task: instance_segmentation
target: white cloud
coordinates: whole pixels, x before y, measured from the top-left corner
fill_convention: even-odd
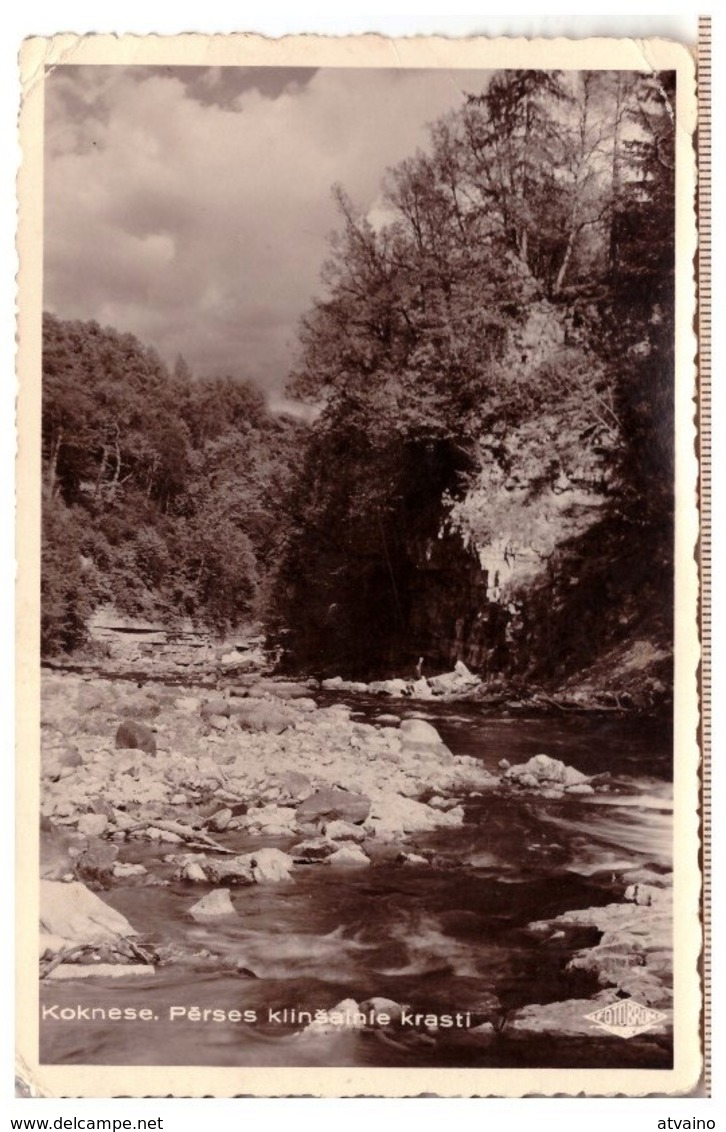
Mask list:
[[[176,72],[104,68],[59,68],[48,81],[46,212],[46,305],[63,317],[92,318],[131,331],[171,360],[181,351],[197,372],[223,372],[253,377],[269,388],[280,388],[287,376],[297,324],[317,289],[320,269],[327,254],[327,235],[338,224],[330,186],[340,181],[364,212],[375,204],[384,170],[427,142],[425,125],[462,100],[461,91],[481,86],[481,75],[443,72],[321,70],[270,95],[251,85],[223,103],[207,101],[219,85],[219,75],[198,78],[199,99]]]

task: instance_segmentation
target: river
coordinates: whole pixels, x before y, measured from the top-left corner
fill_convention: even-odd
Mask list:
[[[587,998],[598,989],[590,975],[565,970],[574,949],[593,945],[599,935],[588,927],[547,940],[526,930],[529,923],[622,899],[620,872],[642,866],[666,874],[672,863],[671,737],[667,725],[637,718],[564,714],[537,718],[484,714],[476,705],[419,703],[337,695],[368,720],[381,712],[428,717],[454,753],[476,756],[492,771],[503,757],[515,764],[543,751],[589,774],[612,774],[610,792],[559,800],[496,795],[466,798],[464,827],[415,837],[416,847],[435,852],[435,867],[379,864],[369,869],[336,869],[312,865],[296,870],[294,882],[232,889],[237,918],[203,926],[190,920],[186,909],[208,889],[172,880],[173,867],[154,869],[170,882],[164,887],[117,886],[102,895],[153,943],[179,947],[180,960],[136,978],[41,983],[41,1004],[54,1009],[41,1027],[41,1060],[45,1063],[240,1066],[525,1066],[666,1068],[673,1062],[670,1038],[647,1033],[627,1041],[602,1033],[588,1037],[516,1032],[507,1021],[521,1005]],[[378,995],[438,1016],[466,1014],[469,1024],[437,1030],[307,1032],[284,1010],[328,1010],[342,999],[366,1000]],[[153,1013],[148,1021],[57,1021],[54,1012],[84,1008],[145,1007]],[[158,859],[159,849],[138,841],[132,850],[138,861]],[[241,852],[251,847],[250,836],[238,832],[225,842]],[[226,1020],[196,1020],[195,1009],[222,1012]],[[228,1019],[230,1010],[248,1011],[249,1022]],[[265,843],[287,850],[291,841],[274,837]]]

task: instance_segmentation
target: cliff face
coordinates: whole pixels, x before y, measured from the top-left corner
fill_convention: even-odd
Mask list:
[[[518,679],[550,687],[582,688],[646,705],[668,698],[671,683],[672,587],[671,531],[646,527],[612,506],[612,491],[617,473],[618,421],[612,404],[593,370],[598,363],[581,350],[571,317],[542,302],[536,306],[506,355],[524,394],[565,355],[570,361],[569,388],[560,389],[558,401],[508,429],[480,437],[477,458],[478,470],[458,499],[444,492],[438,507],[411,518],[404,541],[409,584],[408,635],[391,654],[391,666],[409,667],[422,655],[429,671],[450,668],[459,659],[485,678]]]
[[[314,540],[308,535],[306,569],[290,580],[288,666],[324,674],[364,678],[385,675],[412,675],[421,657],[426,676],[450,669],[458,659],[486,680],[536,685],[552,690],[586,680],[617,697],[637,691],[637,701],[646,705],[666,696],[670,685],[671,532],[647,525],[639,514],[615,504],[623,495],[618,477],[623,440],[613,395],[612,377],[579,337],[578,318],[566,308],[542,301],[530,305],[526,319],[510,336],[493,382],[493,408],[484,405],[480,419],[488,422],[473,441],[438,440],[400,448],[395,472],[396,500],[388,509],[348,510],[347,523],[338,522],[331,506]]]

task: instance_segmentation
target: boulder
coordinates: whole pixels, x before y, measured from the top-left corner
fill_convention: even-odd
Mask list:
[[[339,676],[322,680],[322,688],[326,690],[337,691],[345,691],[357,693],[364,693],[370,689],[366,683],[358,681],[351,681],[345,680]]]
[[[338,845],[324,837],[311,838],[295,845],[290,849],[290,855],[296,864],[305,864],[318,863],[327,859],[338,849]]]
[[[327,838],[333,841],[347,841],[362,842],[366,836],[365,832],[360,826],[341,820],[334,820],[326,823],[323,827],[323,832]]]
[[[340,1002],[327,1011],[320,1011],[318,1016],[304,1028],[304,1034],[317,1034],[322,1035],[336,1033],[342,1030],[358,1030],[363,1028],[365,1023],[357,1002],[352,999],[347,999]]]
[[[330,865],[339,866],[369,866],[371,862],[363,850],[357,845],[352,843],[348,843],[343,845],[328,857],[326,863]]]
[[[100,837],[107,830],[108,824],[108,818],[103,814],[92,813],[82,815],[78,821],[78,831],[85,836],[91,838]]]
[[[118,851],[118,846],[105,841],[92,840],[76,857],[74,863],[74,871],[79,880],[107,884],[113,874]]]
[[[159,701],[149,693],[139,691],[139,692],[126,696],[117,709],[117,714],[125,718],[139,718],[145,720],[155,719],[159,714],[161,709]]]
[[[288,881],[290,877],[290,871],[294,863],[292,857],[278,849],[267,847],[247,855],[239,860],[245,859],[249,861],[255,883]]]
[[[407,1007],[400,1004],[393,1000],[379,996],[375,996],[360,1003],[360,1012],[370,1017],[374,1027],[384,1024],[376,1020],[383,1016],[387,1016],[390,1020],[389,1025],[395,1025],[400,1022],[402,1016]]]
[[[201,706],[200,713],[203,718],[209,719],[213,717],[224,717],[228,718],[230,715],[230,706],[227,700],[221,696],[215,696],[204,701]]]
[[[436,729],[425,720],[414,718],[401,721],[399,730],[404,751],[426,751],[437,752],[442,749],[447,750]]]
[[[525,763],[512,766],[507,769],[502,780],[528,788],[535,788],[539,786],[557,787],[564,789],[587,784],[588,780],[584,774],[560,761],[542,753],[534,756]]]
[[[206,718],[210,727],[221,732],[227,731],[230,721],[228,716],[213,715]]]
[[[297,808],[297,821],[303,824],[340,820],[360,825],[368,816],[370,811],[370,799],[363,794],[351,793],[333,788],[325,788],[317,791],[304,800]]]
[[[233,707],[233,713],[242,729],[253,732],[265,732],[273,734],[278,734],[287,729],[295,721],[295,716],[286,708],[271,702],[259,701],[241,702]]]
[[[308,777],[301,773],[294,771],[287,771],[271,777],[270,784],[273,788],[278,788],[280,800],[287,800],[300,802],[309,797],[313,792],[313,788]]]
[[[459,806],[447,812],[435,809],[411,798],[391,793],[377,800],[372,808],[370,816],[366,822],[366,828],[377,836],[400,836],[407,833],[426,832],[442,827],[459,827],[463,822],[463,812]]]
[[[67,946],[114,942],[121,936],[137,935],[137,933],[123,915],[109,906],[80,882],[66,883],[48,880],[40,880],[40,931],[62,938]]]
[[[196,883],[203,883],[207,881],[207,876],[201,865],[197,862],[189,862],[181,866],[178,876],[180,880],[185,880]]]
[[[208,827],[212,832],[223,832],[229,824],[233,816],[232,810],[229,808],[219,809],[209,820]]]
[[[236,915],[230,896],[230,890],[226,888],[211,891],[189,909],[189,915],[198,922],[203,922],[214,919]]]
[[[123,749],[135,749],[143,751],[150,756],[156,756],[156,738],[148,726],[136,720],[129,719],[122,721],[116,732],[115,743],[116,748]]]
[[[462,661],[457,661],[453,671],[429,678],[428,682],[433,692],[437,695],[452,695],[461,694],[472,690],[480,684],[479,678],[469,670]]]
[[[368,691],[374,694],[382,694],[394,697],[402,697],[408,695],[410,691],[410,683],[402,679],[389,679],[391,680],[374,681],[368,687]]]
[[[113,867],[113,877],[120,879],[125,879],[130,877],[147,875],[147,871],[146,867],[140,863],[116,862]]]

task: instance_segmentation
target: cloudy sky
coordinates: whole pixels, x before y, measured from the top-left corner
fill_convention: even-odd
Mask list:
[[[60,67],[48,77],[46,89],[45,259],[44,306],[62,317],[91,319],[137,335],[171,363],[181,352],[196,373],[253,377],[276,397],[283,387],[294,354],[297,325],[316,291],[330,231],[338,224],[330,186],[339,181],[362,210],[374,209],[385,169],[427,144],[426,124],[463,102],[463,92],[484,89],[485,72],[248,68]]]

